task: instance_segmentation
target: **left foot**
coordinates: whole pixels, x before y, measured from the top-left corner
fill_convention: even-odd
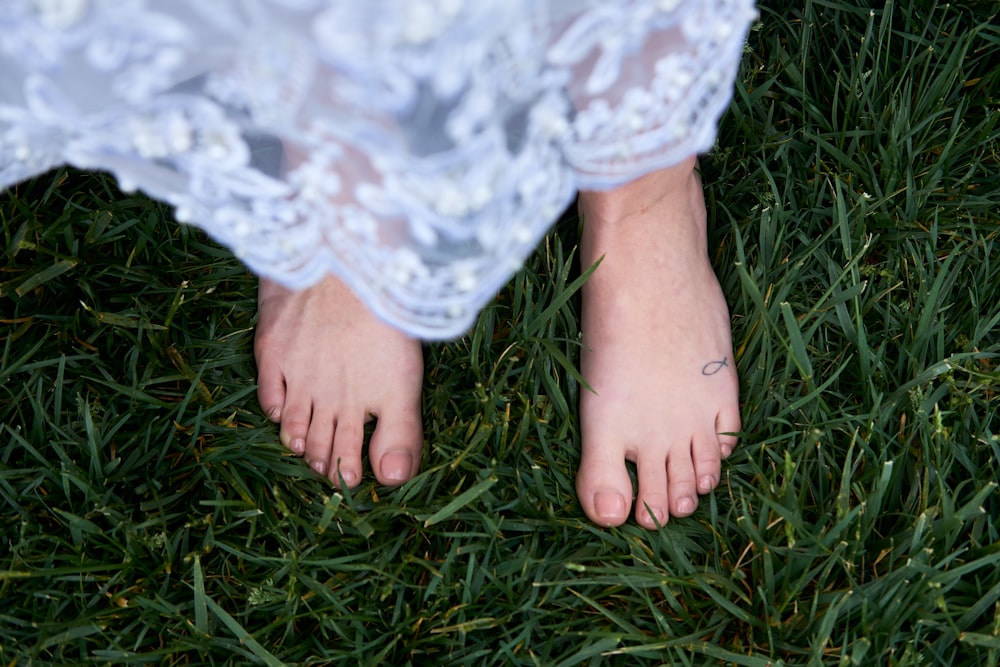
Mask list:
[[[737,378],[731,343],[729,314],[722,291],[707,257],[705,197],[692,160],[654,173],[607,193],[582,192],[579,203],[584,222],[581,243],[581,262],[584,269],[604,258],[583,288],[583,333],[582,373],[594,392],[584,390],[581,397],[582,459],[577,479],[578,496],[586,513],[597,525],[616,526],[626,521],[633,505],[633,487],[624,461],[635,462],[639,484],[634,506],[637,523],[649,529],[666,523],[670,517],[688,516],[697,508],[699,494],[711,492],[720,481],[720,461],[732,452],[740,426]]]
[[[365,423],[374,416],[379,420],[370,441],[369,459],[376,478],[384,485],[396,486],[410,479],[418,470],[423,440],[420,401],[423,368],[420,344],[377,319],[341,281],[329,275],[314,286],[296,293],[268,280],[261,280],[259,290],[259,320],[255,340],[255,354],[259,371],[259,400],[266,414],[281,425],[280,440],[294,453],[304,457],[315,471],[329,478],[335,486],[357,487],[362,478],[362,452]]]

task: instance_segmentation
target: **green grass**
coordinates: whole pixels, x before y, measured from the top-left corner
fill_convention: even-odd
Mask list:
[[[251,343],[255,312],[255,283],[237,261],[195,231],[172,223],[170,209],[140,196],[122,195],[104,175],[59,171],[18,186],[0,201],[5,253],[0,279],[0,664],[355,664],[984,665],[1000,663],[1000,417],[1000,110],[1000,34],[996,3],[887,3],[875,13],[835,0],[765,7],[748,43],[743,73],[714,154],[704,159],[714,258],[734,315],[734,340],[741,374],[745,436],[724,470],[722,486],[691,516],[658,531],[595,528],[584,519],[572,486],[579,444],[575,363],[579,351],[572,218],[565,218],[465,339],[427,348],[426,453],[420,477],[396,491],[366,483],[349,495],[335,493],[284,451],[256,405]]]

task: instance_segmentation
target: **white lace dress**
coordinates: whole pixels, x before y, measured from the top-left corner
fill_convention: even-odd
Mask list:
[[[386,321],[423,338],[448,338],[462,333],[580,188],[608,188],[711,147],[718,118],[727,104],[748,26],[756,14],[749,0],[4,0],[0,4],[0,190],[61,164],[111,171],[124,189],[138,188],[175,206],[178,220],[196,225],[233,250],[253,271],[299,289],[330,272],[339,275]]]

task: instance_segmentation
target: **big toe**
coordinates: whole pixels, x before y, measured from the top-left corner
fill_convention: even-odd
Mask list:
[[[369,454],[374,474],[379,482],[386,486],[397,486],[411,479],[419,469],[423,444],[423,433],[422,424],[417,413],[405,417],[389,413],[384,416],[379,416],[371,441]]]
[[[578,497],[587,516],[596,524],[607,527],[622,525],[626,521],[630,513],[632,496],[632,484],[625,466],[624,454],[617,458],[610,458],[593,453],[588,453],[585,447],[576,482]]]

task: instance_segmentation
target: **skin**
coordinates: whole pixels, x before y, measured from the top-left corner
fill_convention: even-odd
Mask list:
[[[379,419],[370,442],[369,456],[375,476],[383,485],[396,486],[410,479],[419,468],[423,437],[420,403],[423,367],[420,343],[377,320],[343,283],[330,275],[311,288],[296,293],[268,280],[261,281],[258,294],[259,317],[255,340],[255,354],[258,366],[258,400],[271,420],[280,423],[280,441],[295,454],[304,456],[316,473],[327,476],[335,486],[355,487],[362,480],[362,450],[364,424],[375,416]]]
[[[720,482],[720,461],[732,452],[740,425],[737,379],[732,355],[728,309],[707,257],[705,204],[693,158],[607,192],[581,192],[579,204],[584,220],[580,254],[584,267],[604,258],[583,289],[583,374],[593,389],[581,396],[582,458],[577,480],[577,493],[586,515],[602,527],[623,524],[633,511],[638,524],[651,529],[696,510],[699,495],[711,492]],[[374,475],[383,485],[398,486],[418,471],[423,439],[420,401],[423,367],[419,343],[376,319],[339,279],[328,277],[310,289],[295,293],[264,279],[259,286],[259,322],[254,346],[259,370],[259,401],[270,418],[281,425],[281,441],[337,487],[358,485],[362,477],[363,426],[372,416],[378,419],[368,453]],[[625,461],[635,462],[639,489],[634,493]]]
[[[670,517],[688,516],[697,508],[699,495],[711,492],[720,481],[720,461],[736,447],[736,437],[724,434],[740,430],[737,375],[734,368],[728,308],[707,256],[705,203],[694,159],[649,175],[608,193],[581,192],[579,205],[584,222],[580,251],[584,267],[604,257],[583,290],[583,334],[582,373],[594,390],[581,396],[582,460],[577,479],[577,492],[587,516],[600,525],[611,526],[625,522],[633,505],[632,485],[624,461],[635,462],[639,488],[634,503],[636,522],[649,529],[666,523]]]

